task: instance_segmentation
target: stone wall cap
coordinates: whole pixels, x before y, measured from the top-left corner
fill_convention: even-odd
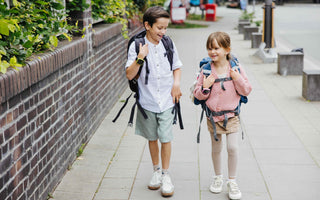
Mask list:
[[[255,26],[244,26],[244,29],[259,29],[259,27]]]
[[[311,75],[320,75],[320,70],[312,69],[305,69],[304,68],[303,73]]]
[[[304,53],[298,52],[278,52],[278,55],[302,55],[300,56],[304,55]]]

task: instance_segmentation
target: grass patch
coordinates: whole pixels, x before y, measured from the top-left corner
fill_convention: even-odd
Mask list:
[[[205,17],[204,15],[203,19],[201,15],[198,15],[193,13],[189,13],[189,15],[187,17],[188,20],[194,20],[205,21]]]
[[[185,22],[182,24],[169,24],[169,28],[178,28],[182,29],[191,28],[204,28],[208,27],[208,25],[198,24],[194,24]]]
[[[187,15],[187,20],[191,20],[202,21],[206,21],[205,18],[205,14],[202,19],[202,15],[195,14],[193,13],[189,13],[188,17]],[[222,17],[220,16],[216,16],[216,21],[219,21]]]
[[[80,157],[82,154],[84,150],[85,144],[82,144],[79,148],[77,153],[77,157]]]

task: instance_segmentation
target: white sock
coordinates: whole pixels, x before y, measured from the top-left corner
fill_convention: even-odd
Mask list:
[[[158,165],[154,165],[153,168],[154,171],[156,171],[160,170],[160,166]]]
[[[236,179],[228,179],[228,182],[236,182]]]
[[[169,174],[168,169],[163,169],[162,171],[162,175],[168,174],[168,172]]]

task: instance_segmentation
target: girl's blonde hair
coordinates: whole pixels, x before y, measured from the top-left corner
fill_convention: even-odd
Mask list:
[[[223,32],[214,32],[210,34],[207,40],[206,46],[207,50],[210,49],[217,48],[214,45],[214,41],[216,41],[219,46],[225,49],[230,50],[231,48],[231,41],[230,37],[227,33]],[[227,58],[229,61],[230,57],[230,53],[227,54]]]

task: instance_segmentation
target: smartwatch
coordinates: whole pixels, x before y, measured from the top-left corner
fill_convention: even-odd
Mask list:
[[[206,95],[210,93],[210,89],[206,88],[202,88],[202,93]]]
[[[144,59],[143,59],[136,57],[136,63],[140,65],[141,67],[144,63]]]

